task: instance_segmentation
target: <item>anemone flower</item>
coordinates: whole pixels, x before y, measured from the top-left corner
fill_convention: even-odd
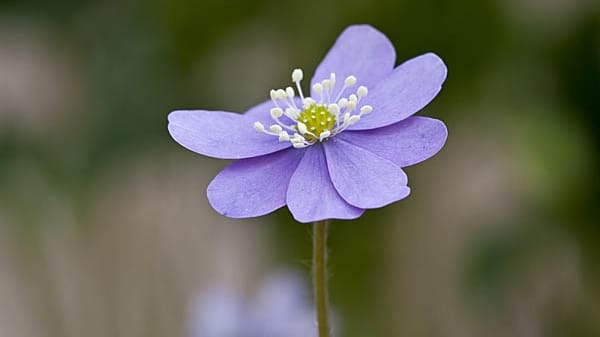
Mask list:
[[[303,223],[331,219],[352,219],[360,217],[366,209],[379,208],[407,197],[410,192],[403,168],[420,162],[432,156],[442,148],[447,137],[447,129],[440,120],[413,115],[427,105],[439,92],[448,72],[443,61],[431,52],[411,59],[395,67],[396,57],[394,47],[385,35],[367,24],[349,27],[342,33],[316,70],[311,82],[310,95],[305,95],[301,83],[304,73],[299,69],[292,70],[292,82],[296,85],[270,91],[270,100],[253,107],[243,114],[222,111],[182,110],[170,112],[168,129],[172,137],[185,148],[206,156],[236,160],[220,172],[209,185],[207,191],[208,200],[215,210],[225,216],[235,218],[257,217],[274,211],[286,205],[296,220]]]
[[[194,299],[190,308],[189,317],[189,337],[317,337],[317,331],[314,318],[314,309],[310,297],[310,292],[305,286],[301,277],[293,272],[285,271],[273,275],[267,279],[256,295],[248,297],[243,295],[231,288],[219,286],[203,293]]]

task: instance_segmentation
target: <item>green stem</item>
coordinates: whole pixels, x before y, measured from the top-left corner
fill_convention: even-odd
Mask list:
[[[328,220],[315,222],[313,226],[313,282],[315,303],[319,337],[329,337],[328,305],[327,282],[327,230]]]

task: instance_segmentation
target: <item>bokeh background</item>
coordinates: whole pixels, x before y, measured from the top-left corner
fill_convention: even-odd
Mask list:
[[[287,210],[254,220],[229,221],[211,210],[204,195],[207,183],[227,162],[205,158],[187,151],[171,140],[166,129],[167,112],[183,107],[242,111],[267,97],[269,88],[287,86],[292,68],[301,66],[309,76],[339,34],[350,23],[370,23],[388,35],[397,48],[398,62],[431,50],[444,58],[450,73],[440,96],[420,113],[445,120],[450,133],[445,149],[432,159],[407,169],[413,194],[407,199],[384,209],[370,211],[358,221],[332,223],[330,232],[331,262],[331,299],[341,326],[340,336],[523,336],[600,336],[600,60],[600,3],[596,0],[331,1],[215,0],[125,1],[95,0],[5,0],[0,3],[0,337],[189,336],[189,308],[196,295],[217,284],[252,294],[275,270],[292,269],[304,274],[308,285],[311,245],[310,226],[294,223]]]

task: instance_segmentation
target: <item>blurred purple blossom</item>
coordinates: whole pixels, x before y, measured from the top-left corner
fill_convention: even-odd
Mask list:
[[[316,336],[315,316],[310,294],[299,276],[293,273],[286,272],[274,275],[265,282],[255,296],[246,297],[231,288],[217,287],[203,293],[194,300],[191,307],[189,317],[189,337],[311,337]]]
[[[222,111],[188,110],[173,111],[169,116],[169,132],[176,141],[189,150],[215,158],[239,159],[220,172],[208,186],[207,195],[212,207],[223,215],[234,218],[244,218],[264,215],[286,205],[298,222],[310,222],[327,219],[352,219],[360,217],[366,209],[378,208],[405,198],[410,192],[406,175],[401,168],[418,163],[436,154],[444,145],[447,135],[446,126],[440,120],[413,115],[434,99],[446,78],[447,70],[443,61],[433,53],[420,55],[395,67],[396,55],[394,47],[384,34],[368,25],[357,25],[346,28],[318,67],[311,82],[310,96],[304,96],[300,82],[304,76],[300,68],[291,72],[296,88],[271,90],[271,100],[253,107],[243,115]]]

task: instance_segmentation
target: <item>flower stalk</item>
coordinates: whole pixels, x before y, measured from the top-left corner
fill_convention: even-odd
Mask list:
[[[328,220],[316,221],[313,226],[313,283],[318,333],[318,337],[330,337],[330,332],[328,314],[329,314],[328,301],[327,278],[327,230]]]

